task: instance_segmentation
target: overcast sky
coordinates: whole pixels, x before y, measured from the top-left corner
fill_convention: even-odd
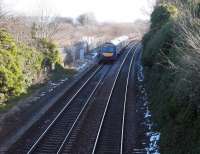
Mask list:
[[[148,19],[149,17],[147,12],[149,12],[153,5],[155,0],[3,0],[6,8],[9,10],[16,12],[21,13],[28,15],[39,15],[41,12],[42,8],[46,10],[52,14],[57,15],[70,17],[74,17],[74,18],[83,13],[91,12],[94,13],[98,21],[104,21],[127,22],[132,22],[137,19]]]

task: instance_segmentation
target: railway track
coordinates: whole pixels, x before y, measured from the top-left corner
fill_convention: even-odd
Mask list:
[[[128,85],[129,81],[130,71],[131,69],[134,56],[134,52],[132,52],[132,47],[121,65],[117,75],[110,94],[101,122],[93,149],[92,154],[107,153],[112,154],[122,154],[123,152],[123,137],[124,125],[126,109],[126,101]]]
[[[117,70],[118,70],[114,80],[112,84],[110,84],[110,89],[108,88],[109,82],[112,80],[108,79],[102,84],[107,85],[107,87],[101,87],[100,91],[90,103],[90,107],[89,109],[85,111],[84,116],[79,121],[77,125],[71,133],[66,139],[60,148],[58,153],[71,154],[75,154],[79,153],[84,154],[95,153],[97,152],[93,149],[96,145],[96,141],[98,140],[99,136],[99,130],[102,129],[101,126],[103,122],[106,115],[104,114],[110,114],[107,116],[116,116],[116,113],[107,113],[107,109],[110,105],[110,103],[115,103],[110,101],[114,98],[113,97],[119,98],[119,96],[116,97],[116,91],[121,91],[122,86],[125,83],[125,92],[124,90],[125,95],[126,95],[128,88],[129,79],[129,75],[131,71],[134,54],[132,51],[132,46],[131,48],[124,58],[123,62]],[[119,145],[123,143],[120,139],[123,138],[124,123],[125,115],[125,107],[126,99],[123,99],[125,100],[121,102],[122,105],[118,107],[119,111],[121,107],[122,113],[120,118],[118,114],[117,119],[110,119],[113,121],[111,125],[121,118],[122,118],[121,123],[121,127],[119,130]],[[123,83],[122,76],[126,78],[126,74],[125,72],[129,73],[128,74],[126,82],[124,82]],[[112,136],[109,140],[113,143],[114,142],[116,138]],[[100,149],[100,153],[105,153],[104,148]],[[115,125],[110,129],[115,130],[116,130]],[[118,82],[121,82],[121,85],[118,85]],[[120,103],[118,100],[117,103]],[[110,132],[112,135],[112,131]],[[115,152],[113,153],[117,153],[119,152]],[[123,106],[124,103],[124,108]]]
[[[66,105],[56,117],[53,121],[43,133],[27,153],[29,154],[34,153],[56,153],[62,143],[62,142],[65,138],[65,134],[68,134],[73,127],[78,118],[85,107],[86,107],[89,100],[96,90],[102,81],[105,75],[105,70],[109,70],[109,68],[101,66],[100,65],[90,77],[73,96]],[[102,75],[103,72],[103,77]]]
[[[57,103],[52,107],[50,109],[47,113],[22,136],[6,153],[16,154],[17,153],[21,154],[30,153],[34,151],[35,147],[39,143],[44,139],[47,132],[51,130],[50,128],[52,127],[57,120],[64,112],[65,111],[69,112],[68,114],[68,120],[73,120],[76,117],[72,117],[71,114],[75,113],[73,114],[78,114],[75,112],[79,112],[80,108],[86,103],[84,102],[87,97],[87,95],[91,93],[93,88],[97,83],[106,69],[104,65],[99,65],[101,66],[94,66],[86,75],[82,77],[80,81],[75,84],[63,97],[59,99]],[[66,120],[67,125],[70,126],[71,122]],[[77,108],[72,111],[70,110],[73,108]],[[72,118],[70,119],[69,118],[70,116]],[[66,130],[67,132],[67,128],[65,128]]]
[[[127,53],[120,58],[122,62],[117,70],[117,73],[112,83],[107,75],[110,70],[112,65],[102,65],[96,68],[94,72],[91,75],[82,85],[67,102],[66,104],[49,125],[33,144],[30,146],[26,152],[22,151],[16,153],[28,153],[26,154],[39,153],[43,154],[48,153],[57,153],[78,154],[76,153],[86,154],[107,153],[112,154],[123,153],[123,148],[124,130],[126,110],[126,100],[129,82],[130,74],[132,66],[134,55],[133,49],[136,47],[133,44],[129,45],[129,49]]]

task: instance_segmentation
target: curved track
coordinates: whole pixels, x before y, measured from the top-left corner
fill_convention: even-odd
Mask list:
[[[126,100],[128,83],[129,79],[130,69],[132,67],[132,63],[134,55],[134,52],[130,52],[134,49],[131,48],[129,52],[123,62],[121,66],[117,75],[110,94],[101,122],[93,149],[92,154],[105,153],[113,154],[122,153],[123,141],[123,134],[125,106]]]
[[[65,134],[67,134],[73,126],[79,114],[87,104],[88,100],[92,96],[94,92],[97,88],[102,80],[102,72],[104,72],[108,68],[101,66],[100,65],[90,77],[73,96],[66,105],[56,117],[53,121],[43,133],[31,148],[28,152],[28,154],[33,153],[56,153],[62,143],[62,142],[65,138]],[[87,98],[88,95],[90,95],[88,99]]]
[[[79,153],[84,154],[94,154],[98,153],[121,154],[123,153],[123,146],[126,109],[126,100],[129,83],[129,80],[132,66],[135,52],[134,49],[136,44],[130,43],[126,53],[122,55],[116,65],[101,65],[97,67],[78,89],[74,93],[70,99],[68,99],[64,106],[48,126],[34,142],[26,152],[27,154],[38,153],[44,154],[47,153],[58,154],[60,153],[75,154]]]

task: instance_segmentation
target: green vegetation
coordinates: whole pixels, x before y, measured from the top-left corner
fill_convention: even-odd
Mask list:
[[[56,44],[52,42],[47,39],[37,39],[37,44],[38,50],[42,50],[41,51],[44,55],[46,59],[45,58],[45,63],[46,61],[47,65],[56,64],[60,64],[61,62],[61,57],[60,57],[58,49],[57,50],[57,46]]]
[[[158,29],[160,28],[170,20],[176,18],[178,14],[178,10],[177,9],[174,5],[168,4],[162,4],[158,6],[157,6],[151,16],[151,29]]]
[[[50,79],[53,81],[57,81],[58,80],[66,77],[66,73],[68,76],[68,77],[72,77],[76,72],[76,70],[72,69],[64,69],[60,64],[56,64],[54,72],[53,70],[50,76]]]
[[[0,102],[3,103],[11,97],[18,96],[21,94],[26,92],[27,87],[31,85],[32,81],[40,70],[41,70],[41,63],[43,58],[42,54],[39,53],[32,49],[25,46],[16,44],[11,35],[9,34],[4,30],[0,30],[0,39],[1,37],[0,44]]]
[[[17,104],[18,104],[18,102],[25,100],[27,98],[37,91],[37,90],[46,86],[46,83],[40,83],[32,85],[31,86],[27,88],[26,93],[23,93],[18,96],[17,96],[10,98],[9,99],[7,102],[0,104],[0,113],[4,113],[8,111]]]
[[[0,32],[0,109],[3,110],[8,108],[13,105],[8,103],[12,100],[15,100],[24,96],[28,94],[34,89],[35,85],[40,84],[43,79],[48,77],[44,74],[48,73],[48,76],[52,77],[56,77],[56,79],[65,78],[63,77],[70,73],[64,70],[61,65],[61,59],[56,45],[50,41],[43,39],[38,39],[36,48],[30,47],[21,43],[17,43],[9,33],[5,30],[1,29]],[[54,69],[53,66],[57,66]],[[56,73],[60,73],[56,75]]]
[[[196,154],[200,153],[200,94],[199,96],[200,88],[200,37],[199,39],[200,32],[199,5],[200,3],[192,1],[184,1],[179,0],[175,1],[163,0],[161,4],[160,2],[152,14],[151,19],[152,24],[149,33],[146,34],[143,39],[144,50],[143,55],[143,62],[145,69],[146,82],[151,104],[151,110],[153,114],[153,118],[158,127],[154,128],[157,129],[161,132],[161,137],[160,146],[162,154]]]

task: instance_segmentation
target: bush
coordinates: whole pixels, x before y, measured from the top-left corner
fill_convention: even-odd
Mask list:
[[[178,6],[181,11],[181,16],[176,20],[172,19],[168,14],[158,14],[163,11],[163,8],[157,9],[161,6],[156,7],[158,15],[154,11],[152,15],[152,25],[151,30],[143,39],[144,48],[143,55],[143,61],[145,65],[145,77],[150,100],[150,107],[153,114],[153,118],[156,123],[157,128],[161,133],[160,152],[164,154],[195,154],[200,153],[200,111],[199,109],[200,105],[199,101],[200,97],[199,93],[200,89],[200,78],[199,80],[200,72],[200,56],[199,52],[200,46],[199,29],[200,21],[198,18],[197,13],[194,13],[194,10],[198,10],[199,5],[193,5],[188,1]],[[160,21],[162,16],[165,16],[168,20],[164,19]],[[183,4],[184,8],[180,8]]]
[[[9,50],[7,51],[12,52],[16,51],[16,44],[13,38],[10,34],[5,31],[7,30],[1,29],[0,30],[0,49]]]
[[[169,54],[171,46],[172,46],[176,35],[174,33],[174,23],[172,22],[170,22],[166,24],[159,30],[158,30],[153,36],[151,32],[148,34],[147,35],[147,37],[149,37],[148,35],[151,35],[151,39],[147,39],[150,41],[145,40],[143,56],[143,61],[144,65],[149,66],[151,66],[156,63],[164,64],[164,66],[167,62],[165,61],[168,60],[164,57],[167,56]]]
[[[45,60],[45,65],[49,65],[51,66],[53,64],[61,64],[61,58],[58,50],[56,44],[46,39],[39,39],[38,42],[38,49],[44,54]]]
[[[170,4],[161,4],[155,8],[151,16],[151,29],[158,29],[168,22],[172,19],[176,18],[178,15],[178,11],[177,9],[174,5]]]
[[[2,103],[6,101],[10,98],[16,96],[17,96],[25,92],[28,87],[32,84],[34,79],[35,79],[42,68],[42,64],[43,58],[42,54],[24,45],[20,45],[15,42],[11,35],[4,30],[0,30],[0,103]]]
[[[23,79],[26,84],[27,87],[31,85],[37,79],[38,75],[42,70],[43,66],[42,65],[44,59],[44,55],[41,53],[32,48],[28,47],[24,45],[20,44],[19,46],[18,44],[17,56],[17,60],[23,73]]]
[[[9,96],[18,95],[22,92],[24,91],[24,83],[22,79],[23,77],[23,73],[17,60],[16,54],[17,50],[16,44],[15,43],[12,37],[4,30],[0,30],[0,73],[0,92],[1,98],[0,102],[2,102],[6,100]]]
[[[174,22],[176,18],[178,15],[178,11],[176,7],[174,5],[170,4],[161,4],[156,7],[151,16],[151,28],[149,32],[143,37],[142,42],[144,47],[143,60],[144,64],[150,66],[152,66],[152,64],[158,62],[154,60],[156,59],[156,56],[160,56],[164,54],[168,54],[169,50],[170,49],[176,35],[174,33]]]
[[[199,2],[196,6],[195,11],[196,17],[200,18],[200,4]]]

